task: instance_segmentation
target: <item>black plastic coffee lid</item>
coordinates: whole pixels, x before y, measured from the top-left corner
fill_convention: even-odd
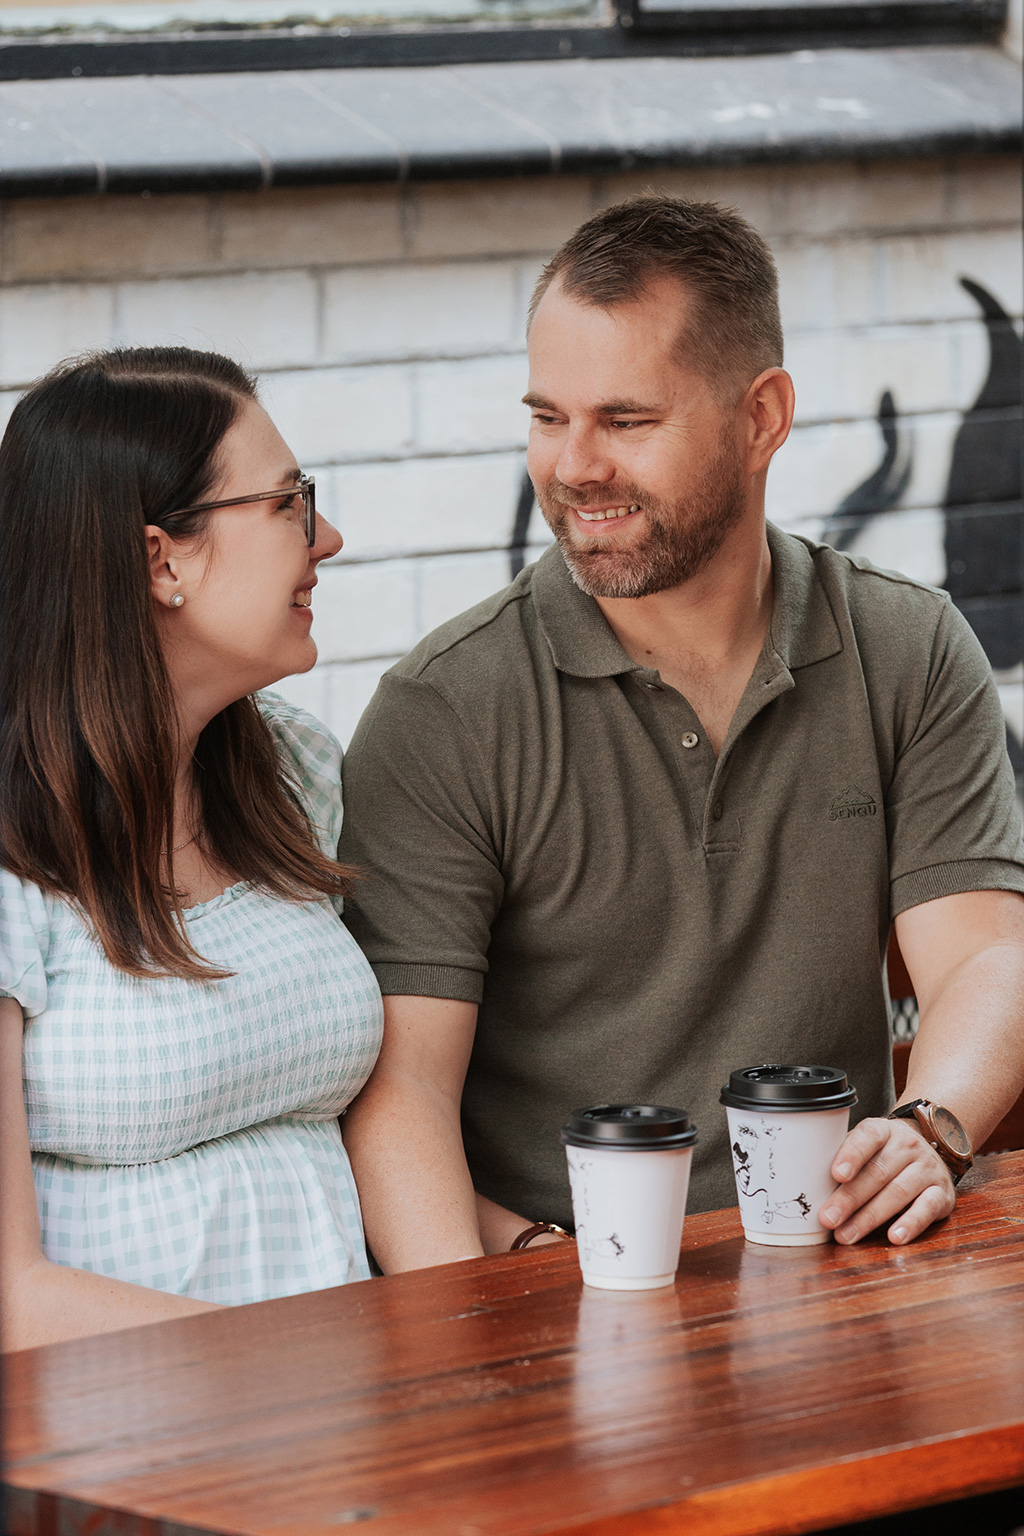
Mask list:
[[[847,1107],[857,1102],[856,1090],[848,1084],[846,1073],[838,1069],[816,1065],[764,1064],[734,1071],[730,1075],[729,1085],[721,1089],[720,1102],[731,1108],[772,1112],[816,1111]]]
[[[562,1142],[569,1145],[589,1147],[605,1147],[620,1150],[659,1150],[693,1146],[697,1140],[697,1132],[685,1111],[659,1105],[600,1105],[573,1111],[560,1133]]]

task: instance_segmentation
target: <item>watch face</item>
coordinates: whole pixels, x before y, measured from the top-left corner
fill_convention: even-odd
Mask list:
[[[935,1129],[950,1150],[961,1157],[970,1157],[972,1152],[970,1140],[965,1130],[956,1117],[948,1110],[937,1105],[932,1112],[932,1118]]]

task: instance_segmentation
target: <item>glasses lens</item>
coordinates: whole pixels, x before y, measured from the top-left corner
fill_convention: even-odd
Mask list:
[[[302,489],[306,522],[306,535],[309,546],[313,547],[315,543],[316,530],[315,481],[313,477],[305,477],[302,483]]]

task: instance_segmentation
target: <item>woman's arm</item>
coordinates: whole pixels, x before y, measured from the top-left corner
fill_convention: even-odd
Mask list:
[[[369,1248],[385,1272],[413,1269],[483,1255],[474,1193],[463,1149],[460,1118],[461,1093],[475,1032],[477,1008],[474,1003],[395,995],[384,997],[384,1033],[382,1049],[372,1076],[343,1119],[343,1134],[358,1189]]]
[[[23,1011],[13,998],[0,998],[0,1203],[3,1225],[3,1243],[0,1252],[0,1318],[4,1351],[12,1351],[212,1310],[214,1304],[171,1295],[81,1270],[55,1264],[43,1257],[22,1084]]]
[[[504,1250],[534,1220],[517,1215],[474,1192],[463,1148],[460,1112],[462,1090],[476,1029],[476,1004],[417,996],[388,995],[384,999],[384,1040],[374,1073],[343,1119],[343,1133],[358,1188],[368,1247],[387,1273],[452,1262]],[[561,1239],[540,1237],[536,1244]]]

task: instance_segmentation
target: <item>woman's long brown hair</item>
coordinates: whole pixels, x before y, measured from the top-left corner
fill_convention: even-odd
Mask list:
[[[164,884],[172,847],[178,723],[154,619],[144,527],[157,524],[176,537],[201,537],[207,514],[176,515],[176,510],[203,500],[215,482],[217,449],[244,402],[255,397],[254,380],[228,358],[183,348],[113,350],[63,364],[30,389],[16,406],[0,446],[0,865],[81,908],[111,963],[128,974],[210,980],[227,975],[204,961],[188,940],[179,897]],[[205,846],[218,865],[260,888],[296,901],[346,893],[351,872],[321,852],[296,789],[289,781],[269,728],[252,697],[224,708],[203,730],[194,755]]]

